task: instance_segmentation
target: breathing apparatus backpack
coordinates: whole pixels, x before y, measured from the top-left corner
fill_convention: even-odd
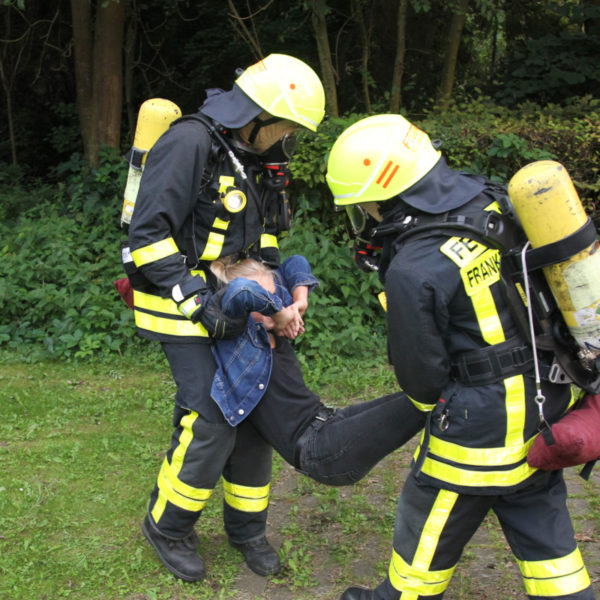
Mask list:
[[[592,394],[600,393],[600,246],[596,229],[592,221],[586,214],[572,182],[564,166],[554,161],[539,161],[523,167],[509,182],[508,191],[510,201],[528,241],[522,249],[511,249],[508,253],[513,261],[519,264],[524,287],[525,295],[525,307],[531,305],[545,334],[553,338],[555,355],[566,376],[579,387]],[[536,284],[527,286],[527,279],[537,272],[540,290],[535,298]],[[550,296],[543,288],[550,289]],[[539,276],[540,269],[544,277]],[[531,302],[526,302],[529,295]]]
[[[183,116],[179,107],[171,101],[160,98],[154,98],[145,101],[140,108],[134,138],[133,146],[127,155],[129,170],[125,190],[121,218],[121,226],[126,230],[131,222],[147,155],[160,136],[177,120],[197,120],[207,127],[213,140],[213,146],[211,152],[211,161],[215,161],[217,155],[226,154],[237,173],[252,187],[256,183],[246,176],[244,168],[233,151],[231,145],[223,136],[223,131],[207,117],[197,114]],[[287,165],[277,163],[264,164],[262,178],[265,190],[271,190],[277,202],[271,202],[265,198],[260,199],[260,207],[270,233],[276,234],[290,229],[291,213],[289,201],[285,190],[289,180]],[[219,192],[225,211],[231,213],[239,212],[246,207],[246,196],[239,190],[230,187],[225,189],[220,186]],[[211,176],[207,171],[205,177]]]
[[[528,454],[528,463],[533,467],[550,470],[587,463],[580,475],[587,478],[595,461],[600,455],[600,306],[600,245],[594,224],[586,214],[572,182],[564,166],[554,161],[538,161],[525,166],[509,181],[508,196],[504,187],[492,183],[487,190],[500,205],[501,212],[485,211],[475,218],[457,214],[423,215],[405,220],[399,227],[393,246],[398,246],[410,237],[437,234],[470,238],[498,250],[500,254],[500,283],[521,337],[531,347],[536,376],[540,434]],[[544,398],[540,383],[539,353],[554,356],[543,377],[555,383],[572,384],[587,393],[572,410],[551,426],[545,420],[543,413]],[[385,226],[374,229],[374,235],[386,235]]]
[[[585,391],[595,394],[600,392],[600,246],[594,224],[586,214],[566,169],[556,161],[539,161],[522,168],[510,181],[507,195],[504,186],[491,183],[486,190],[500,205],[501,212],[485,211],[475,218],[453,213],[438,215],[421,215],[405,219],[402,223],[392,225],[391,230],[398,233],[393,243],[397,247],[410,237],[437,234],[469,238],[498,250],[501,256],[500,269],[502,288],[521,336],[533,349],[552,352],[557,357],[548,374],[550,380],[556,383],[573,383]],[[374,237],[387,236],[391,226],[384,225],[374,229]]]
[[[169,127],[173,121],[181,117],[181,110],[176,104],[168,100],[160,98],[154,98],[145,101],[139,109],[133,145],[127,156],[129,164],[129,169],[124,194],[124,198],[121,217],[121,226],[125,228],[130,224],[134,209],[145,164],[147,154],[158,139]]]

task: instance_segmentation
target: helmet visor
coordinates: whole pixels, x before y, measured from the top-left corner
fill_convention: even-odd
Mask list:
[[[354,204],[345,206],[345,209],[349,219],[352,229],[354,235],[357,236],[364,232],[367,222],[369,216],[365,210],[360,205]]]
[[[295,151],[296,145],[296,138],[294,133],[288,133],[276,142],[262,154],[260,156],[264,163],[283,164],[289,163]]]

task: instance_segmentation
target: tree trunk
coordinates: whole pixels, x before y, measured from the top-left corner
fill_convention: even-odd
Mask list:
[[[466,19],[466,12],[468,8],[468,0],[460,0],[457,12],[453,14],[450,25],[447,42],[447,46],[441,80],[438,95],[437,102],[439,106],[443,107],[447,105],[451,98],[458,54],[462,32]]]
[[[595,18],[593,19],[588,19],[585,23],[585,33],[588,35],[600,35],[600,18]],[[583,3],[584,8],[587,5],[600,9],[600,0],[584,0]]]
[[[96,100],[98,113],[98,134],[100,143],[118,149],[120,145],[120,132],[121,120],[123,72],[122,63],[123,51],[124,11],[126,0],[110,0],[99,4],[96,15],[96,28],[94,48],[94,93]]]
[[[397,39],[390,98],[390,113],[398,113],[400,109],[402,101],[402,83],[405,66],[406,42],[406,20],[408,0],[398,0],[397,25]]]
[[[11,153],[11,164],[16,167],[18,163],[16,148],[16,141],[14,127],[12,104],[12,83],[7,78],[4,66],[4,57],[0,55],[0,79],[5,95],[7,118],[9,137],[9,141]]]
[[[97,4],[95,26],[92,26],[92,13],[90,0],[71,0],[72,21],[75,52],[75,68],[77,103],[85,157],[93,167],[98,165],[100,145],[104,144],[116,148],[120,148],[120,133],[122,98],[122,48],[125,8],[126,0],[110,0]],[[95,29],[95,38],[91,33]]]
[[[126,29],[124,51],[124,96],[127,119],[127,125],[128,141],[133,141],[137,118],[137,114],[136,107],[133,106],[133,84],[134,53],[136,38],[137,40],[137,31],[135,19],[130,15]]]
[[[371,17],[369,13],[368,22],[363,9],[364,0],[352,0],[351,4],[352,10],[352,15],[357,24],[361,34],[361,41],[362,45],[361,54],[361,77],[366,114],[371,114],[371,107],[369,85],[369,69],[368,65],[370,52]]]
[[[93,50],[91,4],[90,0],[71,0],[71,5],[74,47],[74,69],[75,73],[77,105],[85,158],[93,164],[97,161],[99,148],[97,124],[97,113],[93,88]]]
[[[3,44],[0,54],[0,80],[4,92],[6,104],[6,112],[9,136],[9,140],[11,155],[11,164],[15,166],[18,164],[16,146],[16,141],[14,127],[13,112],[12,108],[13,104],[13,85],[17,68],[10,70],[9,49],[10,45],[8,42],[12,36],[11,25],[11,12],[9,7],[6,7],[4,17],[4,31],[3,35],[6,39],[8,43]],[[18,67],[18,58],[15,63]]]
[[[336,78],[333,67],[326,23],[326,13],[327,11],[326,0],[312,0],[312,22],[315,33],[323,83],[326,100],[326,104],[329,114],[335,116],[339,116],[337,97],[336,82]]]

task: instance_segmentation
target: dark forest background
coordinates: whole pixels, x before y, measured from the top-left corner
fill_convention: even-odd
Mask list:
[[[309,63],[321,76],[327,89],[328,115],[400,111],[415,119],[428,111],[468,97],[485,95],[504,107],[526,102],[564,104],[574,97],[600,96],[600,0],[302,0],[163,0],[3,0],[0,9],[0,73],[5,117],[0,123],[0,161],[22,165],[38,175],[47,175],[49,170],[78,150],[94,161],[100,143],[123,149],[130,143],[139,105],[150,96],[172,99],[187,113],[201,105],[206,87],[230,88],[236,68],[245,67],[271,52],[291,53]]]
[[[335,213],[323,178],[328,149],[344,127],[369,114],[398,111],[443,143],[442,148],[451,166],[506,181],[527,162],[550,158],[565,164],[585,206],[598,225],[600,184],[600,0],[101,0],[0,0],[0,240],[0,347],[30,361],[42,357],[83,358],[135,348],[131,315],[113,291],[111,282],[120,276],[119,219],[127,163],[122,157],[131,144],[139,106],[151,96],[174,100],[185,114],[196,110],[210,87],[230,88],[236,71],[273,52],[292,54],[310,64],[323,80],[327,98],[327,115],[317,134],[304,136],[292,165],[294,226],[282,243],[283,251],[305,253],[323,284],[312,300],[308,333],[296,344],[304,361],[343,360],[345,355],[370,356],[385,350],[385,325],[375,294],[380,288],[376,277],[363,277],[352,265],[351,239],[343,214]]]

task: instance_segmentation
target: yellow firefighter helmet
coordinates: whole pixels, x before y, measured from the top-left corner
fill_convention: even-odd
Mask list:
[[[344,131],[333,145],[328,161],[326,180],[333,195],[335,204],[340,206],[372,201],[383,201],[391,198],[406,190],[426,175],[439,161],[441,154],[432,144],[429,136],[400,115],[387,114],[368,117],[357,122]]]
[[[314,71],[302,61],[291,56],[279,54],[271,54],[262,60],[247,68],[238,78],[235,83],[242,89],[244,93],[263,109],[274,116],[293,121],[315,132],[324,115],[325,97],[322,83]]]

